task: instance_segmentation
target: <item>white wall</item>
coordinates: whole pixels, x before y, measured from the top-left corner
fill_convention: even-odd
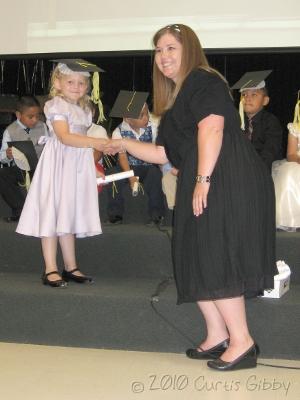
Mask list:
[[[184,23],[192,27],[198,34],[204,48],[287,47],[300,45],[300,0],[252,0],[247,2],[240,0],[218,0],[212,1],[192,0],[58,0],[0,0],[1,8],[0,39],[0,54],[18,54],[68,52],[91,52],[125,50],[151,50],[151,39],[156,30],[167,24],[176,23]]]

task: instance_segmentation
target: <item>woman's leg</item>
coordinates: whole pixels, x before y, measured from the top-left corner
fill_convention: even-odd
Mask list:
[[[203,350],[207,350],[215,346],[228,338],[229,335],[223,318],[218,309],[214,303],[214,301],[198,301],[197,304],[206,322],[207,335],[206,339],[198,346]]]
[[[220,358],[224,361],[232,361],[249,349],[254,342],[249,332],[247,323],[245,305],[244,296],[240,296],[242,297],[238,297],[227,299],[214,300],[215,305],[223,319],[227,327],[229,334],[230,341],[228,349],[227,349]]]
[[[75,236],[72,234],[65,234],[67,235],[59,236],[59,243],[61,248],[64,264],[64,269],[67,271],[71,271],[77,268],[77,264],[75,250]],[[73,274],[79,276],[83,276],[83,274],[79,271],[74,271]]]
[[[43,255],[45,264],[45,274],[47,274],[51,272],[57,272],[58,270],[56,257],[57,255],[57,237],[44,237],[41,239],[42,251]],[[49,275],[47,279],[50,281],[56,281],[60,276],[58,272],[57,274],[53,274]]]

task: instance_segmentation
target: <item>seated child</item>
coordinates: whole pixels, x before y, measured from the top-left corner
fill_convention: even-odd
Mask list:
[[[240,109],[242,124],[246,135],[270,171],[270,173],[273,161],[277,160],[282,158],[282,127],[277,117],[265,109],[270,100],[264,79],[272,71],[256,71],[246,73],[232,88],[240,89],[241,97]]]
[[[157,134],[157,129],[158,121],[155,120],[154,116],[149,113],[148,107],[145,101],[148,95],[140,97],[141,92],[131,92],[121,91],[110,114],[113,117],[123,116],[123,122],[112,132],[112,139],[129,138],[144,142],[155,142]],[[119,170],[126,171],[132,169],[135,176],[129,178],[128,181],[134,197],[137,193],[137,188],[142,183],[148,198],[148,206],[149,220],[148,225],[154,225],[163,223],[165,213],[164,198],[162,190],[162,174],[158,165],[147,163],[124,152],[119,154],[118,160],[119,164]],[[121,223],[123,219],[124,205],[124,200],[122,194],[123,188],[126,180],[115,181],[116,189],[110,197],[108,204],[108,214],[110,223]],[[132,106],[134,113],[127,112],[128,108],[125,104]],[[120,107],[118,104],[120,99],[125,101]]]
[[[288,129],[289,131],[288,138],[287,159],[273,163],[272,174],[274,182],[276,198],[276,224],[277,228],[289,231],[294,231],[298,228],[300,228],[300,113],[299,109],[300,105],[300,100],[298,99],[295,110],[295,115],[293,123],[288,123]]]
[[[12,152],[12,148],[7,145],[11,141],[24,141],[31,140],[35,148],[38,157],[40,156],[43,148],[38,142],[41,136],[48,136],[48,132],[46,124],[40,120],[41,114],[40,104],[36,98],[31,96],[23,96],[18,100],[16,108],[16,115],[17,119],[8,126],[4,132],[0,154],[0,161],[11,165],[7,168],[0,169],[0,193],[5,201],[12,210],[11,216],[3,218],[7,222],[14,222],[18,221],[25,201],[24,192],[21,187],[24,185],[25,176],[24,172],[14,163]]]

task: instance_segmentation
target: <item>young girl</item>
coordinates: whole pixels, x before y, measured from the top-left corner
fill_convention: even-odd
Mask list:
[[[97,189],[93,155],[93,149],[101,151],[106,140],[89,137],[85,134],[92,122],[92,114],[88,106],[89,72],[100,70],[95,65],[79,60],[63,60],[67,63],[59,63],[52,73],[50,94],[51,100],[46,102],[44,110],[50,135],[36,169],[16,231],[22,234],[41,238],[43,255],[45,263],[45,271],[42,277],[43,284],[53,287],[65,287],[67,281],[72,280],[79,283],[92,282],[92,278],[84,275],[78,270],[75,254],[75,236],[82,237],[97,235],[102,233],[99,214]],[[61,247],[64,264],[64,270],[59,274],[56,259],[58,241]]]
[[[293,123],[288,123],[288,128],[289,132],[288,137],[288,142],[287,155],[286,159],[273,163],[272,174],[274,182],[276,198],[276,224],[277,228],[288,231],[296,231],[300,226],[300,99],[298,98],[295,109],[295,114]]]

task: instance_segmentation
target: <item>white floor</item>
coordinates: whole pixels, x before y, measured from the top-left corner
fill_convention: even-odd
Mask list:
[[[300,370],[281,369],[259,366],[255,369],[232,372],[223,372],[212,371],[207,368],[205,361],[191,360],[180,354],[131,352],[125,351],[54,347],[18,344],[0,343],[0,400],[92,400],[128,400],[186,399],[190,400],[197,399],[205,400],[210,399],[239,400],[270,400],[300,400]],[[260,360],[260,362],[300,367],[300,361],[274,360]]]

